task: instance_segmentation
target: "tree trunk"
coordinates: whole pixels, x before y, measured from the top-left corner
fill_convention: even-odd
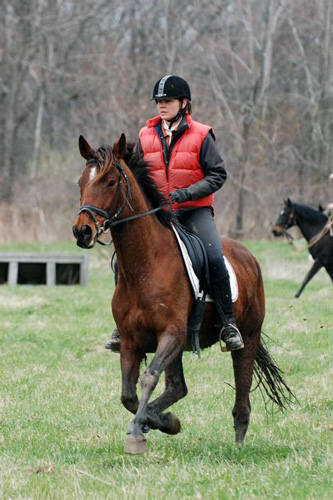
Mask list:
[[[248,104],[244,106],[243,111],[244,116],[243,119],[243,130],[242,137],[243,141],[242,148],[243,150],[241,164],[241,173],[240,180],[238,188],[238,198],[236,216],[236,224],[233,235],[235,239],[241,238],[243,235],[243,230],[244,194],[244,187],[246,176],[248,164],[249,150],[249,139],[250,129],[254,118],[253,113],[253,107],[252,103],[248,103]]]
[[[45,93],[43,87],[42,87],[40,91],[38,102],[37,114],[36,123],[35,129],[34,140],[33,154],[31,163],[30,176],[31,179],[35,179],[37,174],[37,170],[40,153],[41,138],[42,128],[42,121],[44,110],[45,97]]]
[[[18,87],[20,78],[17,65],[15,64],[11,80],[11,84],[8,91],[7,100],[4,128],[3,151],[3,185],[1,191],[1,197],[8,202],[12,195],[12,175],[13,161],[14,139],[16,115],[15,113]]]

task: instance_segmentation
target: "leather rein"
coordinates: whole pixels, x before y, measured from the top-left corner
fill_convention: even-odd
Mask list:
[[[77,215],[84,213],[88,213],[95,225],[97,236],[97,242],[101,245],[108,246],[113,243],[112,238],[107,244],[98,239],[101,233],[105,233],[113,227],[120,224],[138,219],[152,214],[163,209],[167,204],[155,208],[143,213],[137,214],[119,219],[117,218],[121,215],[127,204],[133,212],[134,210],[129,200],[132,196],[131,187],[128,177],[124,170],[123,166],[119,162],[115,161],[114,164],[119,172],[119,178],[116,197],[109,211],[100,208],[91,204],[86,204],[81,206]],[[126,188],[126,193],[124,201],[115,213],[111,215],[112,206],[116,205],[120,194],[123,193],[122,184],[123,184],[122,180],[123,178]],[[95,215],[96,214],[101,216],[105,219],[102,225],[99,224]],[[98,163],[97,159],[92,159],[87,162],[87,165],[91,163]]]
[[[316,243],[318,243],[329,231],[331,236],[333,236],[333,218],[331,221],[329,217],[328,216],[328,221],[321,231],[311,238],[308,243],[308,248],[312,248]],[[284,237],[285,235],[289,244],[296,248],[293,241],[294,239],[287,231],[286,229],[291,221],[296,218],[295,217],[294,212],[291,212],[288,220],[284,227],[282,227],[282,230]]]

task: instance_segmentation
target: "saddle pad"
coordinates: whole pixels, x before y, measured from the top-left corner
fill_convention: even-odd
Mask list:
[[[172,224],[172,228],[176,236],[182,255],[188,275],[194,294],[195,298],[201,298],[202,294],[199,287],[199,281],[193,269],[193,266],[187,250],[185,245],[181,239],[175,227]],[[225,263],[229,274],[231,291],[232,297],[232,302],[236,302],[238,298],[238,287],[237,278],[233,268],[227,258],[224,256]],[[210,296],[206,296],[206,302],[213,301],[213,300]]]

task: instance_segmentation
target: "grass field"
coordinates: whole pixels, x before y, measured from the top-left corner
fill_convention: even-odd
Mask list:
[[[332,499],[333,386],[332,347],[333,340],[332,285],[324,271],[320,271],[297,301],[292,298],[310,265],[304,244],[297,242],[302,251],[296,254],[284,241],[252,242],[247,244],[261,264],[265,281],[267,312],[264,330],[270,337],[269,350],[285,374],[286,380],[299,399],[299,405],[284,413],[267,414],[259,390],[252,393],[252,417],[244,447],[235,447],[231,413],[234,395],[230,354],[222,354],[217,346],[203,352],[201,360],[186,352],[184,362],[189,394],[173,408],[183,423],[182,432],[176,436],[167,436],[155,431],[148,434],[148,454],[141,456],[124,455],[123,449],[126,431],[132,416],[121,406],[119,357],[105,350],[104,345],[114,327],[110,309],[113,281],[108,254],[94,249],[90,254],[90,287],[0,287],[0,355],[1,377],[0,410],[0,498],[9,499],[283,499]],[[0,246],[0,251],[79,251],[73,243],[53,246],[21,245]]]

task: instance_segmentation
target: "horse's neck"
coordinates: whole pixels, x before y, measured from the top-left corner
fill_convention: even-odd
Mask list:
[[[154,264],[158,250],[163,244],[164,236],[167,230],[164,226],[160,224],[154,215],[148,215],[133,221],[125,222],[112,229],[112,238],[114,243],[120,271],[127,281],[137,283],[148,275]],[[137,194],[133,188],[133,197],[130,201],[133,211],[130,211],[128,206],[119,219],[133,215],[142,214],[146,212],[150,209],[141,193]]]
[[[154,216],[146,216],[146,217],[127,223],[121,228],[117,228],[117,231],[113,233],[113,239],[119,266],[119,271],[127,283],[132,283],[137,285],[144,282],[152,273],[157,256],[159,246],[163,245],[163,230],[167,230],[156,221]]]
[[[313,221],[309,220],[306,216],[300,213],[299,213],[297,214],[296,215],[296,220],[302,234],[307,241],[308,241],[320,231],[324,225],[325,224],[322,224],[318,221]]]

